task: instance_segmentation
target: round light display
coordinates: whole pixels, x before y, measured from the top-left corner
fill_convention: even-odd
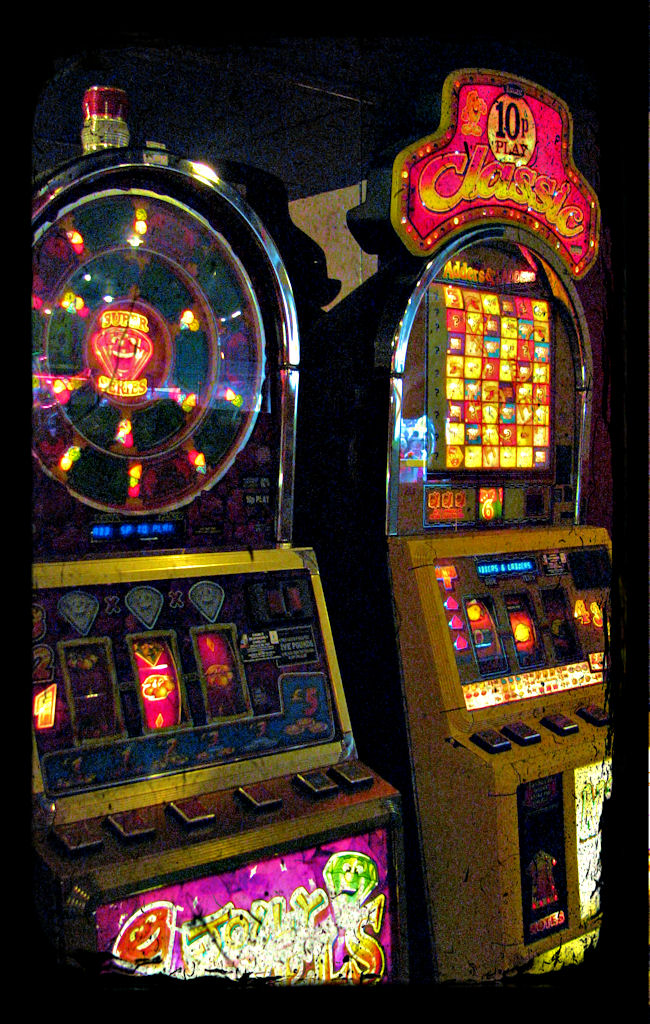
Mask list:
[[[171,510],[189,502],[223,477],[248,438],[260,407],[265,348],[262,318],[248,274],[227,241],[203,216],[172,197],[137,188],[118,190],[107,187],[69,203],[35,233],[33,252],[33,449],[44,470],[64,485],[75,498],[97,509],[134,515]]]

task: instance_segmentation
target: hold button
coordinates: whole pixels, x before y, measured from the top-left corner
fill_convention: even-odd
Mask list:
[[[511,744],[508,739],[495,729],[487,728],[473,733],[470,737],[471,741],[489,753],[494,754],[502,752],[511,749]]]
[[[141,840],[154,834],[156,830],[153,822],[145,810],[132,810],[109,815],[107,819],[108,823],[121,839],[125,841]]]
[[[578,732],[579,728],[578,724],[566,716],[560,713],[545,716],[540,722],[547,728],[558,735],[563,736]]]
[[[610,720],[608,713],[598,705],[592,704],[591,705],[583,706],[577,709],[576,713],[586,721],[595,726],[600,727],[607,725]]]

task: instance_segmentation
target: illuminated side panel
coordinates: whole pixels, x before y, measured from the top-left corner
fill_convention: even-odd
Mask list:
[[[246,975],[285,984],[382,982],[391,978],[393,907],[389,868],[388,835],[383,828],[371,832],[325,842],[319,846],[242,864],[236,869],[130,897],[96,909],[98,949],[111,953],[117,965],[145,974],[166,974],[187,979],[217,974],[236,980]]]
[[[561,773],[523,783],[517,789],[517,803],[520,859],[522,911],[525,945],[531,944],[569,927],[569,919],[563,805],[563,779]]]
[[[586,921],[598,915],[600,911],[601,847],[601,817],[605,801],[611,794],[612,777],[611,772],[611,758],[606,758],[601,762],[580,767],[575,770],[576,817],[578,873],[581,921]]]

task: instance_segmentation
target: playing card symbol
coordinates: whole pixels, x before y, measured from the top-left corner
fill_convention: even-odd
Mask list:
[[[57,607],[59,612],[64,619],[73,626],[78,633],[83,636],[87,635],[95,620],[99,609],[99,601],[95,596],[81,591],[69,591],[59,601]]]
[[[160,592],[149,586],[140,586],[129,591],[124,599],[127,607],[146,628],[153,628],[163,607],[164,599]]]
[[[210,581],[203,580],[196,583],[190,588],[189,595],[190,600],[193,604],[210,623],[215,622],[220,612],[225,596],[223,588],[219,585]]]

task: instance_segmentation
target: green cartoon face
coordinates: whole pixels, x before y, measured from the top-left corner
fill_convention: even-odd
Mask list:
[[[354,852],[343,852],[332,855],[326,864],[323,873],[327,885],[331,895],[342,898],[347,902],[362,904],[379,882],[379,876],[377,868],[373,860],[365,854]]]

